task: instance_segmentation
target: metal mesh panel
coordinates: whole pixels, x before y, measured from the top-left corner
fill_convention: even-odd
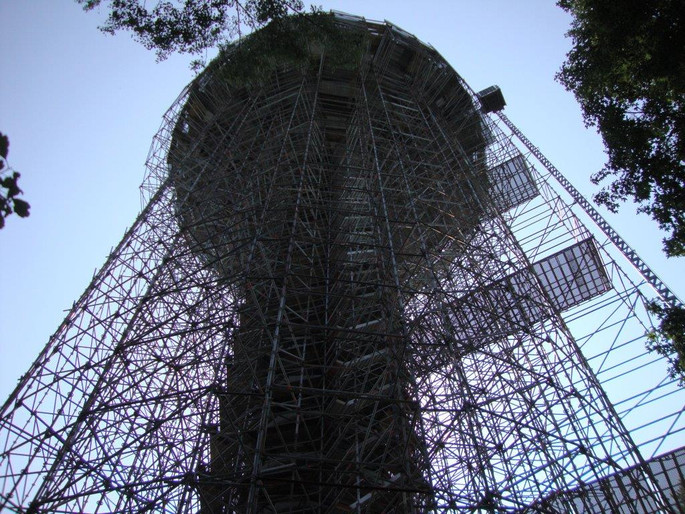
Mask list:
[[[493,202],[497,207],[500,212],[506,211],[527,201],[537,196],[538,192],[533,179],[528,168],[528,165],[522,156],[518,155],[493,168],[488,172],[490,184],[490,194]]]

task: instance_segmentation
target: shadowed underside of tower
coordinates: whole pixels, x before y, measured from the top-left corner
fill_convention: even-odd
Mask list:
[[[298,18],[290,29],[321,22],[321,34],[342,33],[345,57],[325,36],[306,40],[299,59],[281,59],[236,48],[224,52],[187,88],[167,115],[150,153],[146,207],[3,408],[0,426],[0,505],[15,511],[264,513],[269,512],[446,512],[668,511],[676,481],[648,458],[683,445],[678,435],[684,425],[672,407],[683,395],[653,359],[645,358],[642,337],[652,327],[640,278],[624,273],[605,244],[599,242],[482,109],[478,98],[434,49],[392,25],[340,15]],[[620,391],[611,389],[611,381],[642,369],[654,376]],[[253,58],[260,74],[237,72]],[[658,435],[641,433],[646,418]],[[681,462],[679,452],[657,462]]]
[[[225,506],[286,511],[354,509],[356,503],[371,511],[426,509],[430,502],[429,458],[411,363],[416,359],[405,317],[410,292],[423,290],[447,276],[450,261],[463,251],[464,240],[472,235],[484,210],[479,199],[486,196],[485,133],[474,104],[454,73],[443,73],[425,48],[412,49],[372,33],[362,40],[368,47],[359,60],[339,69],[328,64],[324,47],[301,66],[276,69],[266,80],[228,90],[223,67],[231,63],[216,62],[197,84],[178,121],[168,161],[178,200],[177,214],[193,246],[200,246],[202,260],[234,285],[239,317],[227,366],[226,394],[220,398],[220,423],[213,435],[207,487],[201,488],[207,512],[221,511]],[[438,141],[459,140],[459,147],[445,153]],[[426,74],[441,74],[441,80],[415,80]],[[228,478],[237,484],[232,489],[221,485]],[[237,397],[230,393],[261,393]],[[258,492],[254,477],[261,477]]]

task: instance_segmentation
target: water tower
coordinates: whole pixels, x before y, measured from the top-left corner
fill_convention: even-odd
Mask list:
[[[532,512],[672,510],[682,443],[682,392],[666,375],[664,363],[646,356],[642,339],[653,324],[645,303],[652,298],[678,303],[665,287],[502,113],[504,100],[497,87],[475,94],[437,51],[394,25],[337,13],[287,19],[227,49],[190,84],[169,111],[152,147],[145,186],[147,205],[4,406],[0,430],[0,504],[11,511],[159,512]],[[641,432],[646,419],[652,435]]]

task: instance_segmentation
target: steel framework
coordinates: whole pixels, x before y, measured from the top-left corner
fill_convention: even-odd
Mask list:
[[[354,68],[335,68],[327,62],[325,50],[313,48],[309,65],[274,67],[268,78],[240,85],[226,78],[227,51],[187,87],[166,115],[151,149],[144,187],[146,206],[2,408],[0,427],[0,506],[15,512],[441,512],[677,512],[673,495],[683,479],[684,392],[667,373],[663,359],[645,351],[645,339],[654,325],[645,304],[653,298],[679,302],[661,283],[643,279],[649,269],[595,229],[548,175],[557,168],[538,168],[519,148],[514,126],[482,111],[481,100],[433,48],[393,25],[335,13],[339,31],[364,31],[366,48]]]

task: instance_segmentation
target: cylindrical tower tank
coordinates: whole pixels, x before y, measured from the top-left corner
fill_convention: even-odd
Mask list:
[[[409,360],[405,306],[412,293],[431,286],[485,214],[481,203],[487,189],[484,156],[487,135],[479,113],[456,73],[434,50],[395,27],[342,16],[314,15],[292,18],[266,28],[223,52],[192,84],[175,130],[167,161],[176,194],[176,216],[181,230],[201,262],[230,284],[239,305],[239,323],[232,335],[225,388],[219,389],[220,417],[212,435],[211,459],[202,470],[199,490],[204,512],[323,512],[328,511],[409,512],[426,510],[431,501],[430,469]],[[449,153],[437,142],[450,140]]]

